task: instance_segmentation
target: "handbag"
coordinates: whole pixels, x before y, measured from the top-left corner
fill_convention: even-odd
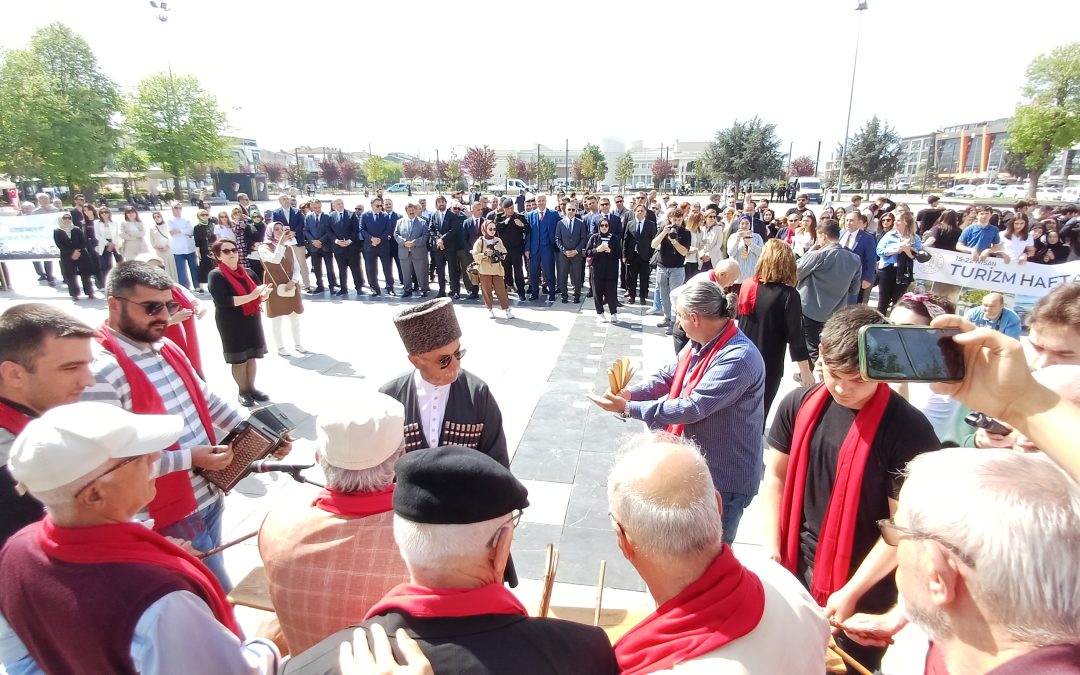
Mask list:
[[[466,271],[471,281],[474,285],[478,285],[480,282],[480,276],[479,266],[477,262],[473,262],[468,265]]]
[[[290,289],[288,281],[283,284],[277,282],[272,271],[273,265],[264,266],[264,270],[268,273],[272,281],[275,285],[275,292],[281,297],[285,297],[286,298],[295,296],[297,289],[295,283]],[[290,246],[289,253],[294,255]],[[294,264],[296,262],[294,256]]]

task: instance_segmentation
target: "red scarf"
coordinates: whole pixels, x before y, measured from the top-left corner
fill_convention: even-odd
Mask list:
[[[613,644],[622,675],[632,675],[670,669],[676,665],[716,650],[748,634],[760,623],[765,608],[765,597],[763,585],[759,578],[740,563],[726,544],[703,575],[661,606]]]
[[[834,484],[819,535],[810,590],[812,597],[824,607],[829,596],[847,582],[850,571],[855,526],[863,475],[873,442],[890,397],[890,388],[885,384],[879,384],[874,395],[858,412],[852,425],[840,447]],[[827,404],[831,401],[831,395],[825,385],[819,385],[810,394],[796,414],[788,469],[784,486],[780,521],[781,563],[793,573],[797,575],[803,505],[810,455],[810,440]]]
[[[518,599],[499,582],[472,589],[435,589],[404,582],[393,588],[366,613],[365,620],[394,609],[401,610],[414,617],[423,618],[462,617],[494,614],[527,616],[528,612]]]
[[[0,400],[0,427],[8,431],[14,435],[20,434],[32,419],[24,412],[12,407],[4,401]]]
[[[197,510],[197,505],[187,471],[178,471],[156,478],[156,495],[147,508],[154,521],[154,530],[160,530],[181,520]],[[131,389],[132,412],[139,414],[167,414],[163,400],[146,375],[128,356],[110,328],[104,325],[97,330],[96,341],[115,357]],[[213,423],[197,377],[182,351],[167,338],[161,342],[161,355],[181,380],[189,395],[212,445],[216,444]],[[178,443],[167,449],[173,451],[180,449]]]
[[[246,295],[254,291],[256,287],[255,283],[250,276],[242,266],[238,265],[236,269],[231,269],[225,264],[219,262],[218,268],[237,296],[241,296]],[[244,315],[249,316],[259,313],[262,301],[261,296],[241,306]]]
[[[165,331],[164,336],[178,345],[187,356],[196,373],[205,380],[202,369],[201,354],[198,338],[194,308],[188,297],[178,286],[174,286],[172,290],[173,300],[179,304],[180,308],[192,311],[192,315],[180,324],[169,324]]]
[[[759,281],[755,274],[744,281],[740,288],[737,311],[739,316],[748,316],[752,314],[756,306],[756,302],[759,284]]]
[[[330,489],[323,489],[314,501],[312,505],[326,512],[337,515],[362,517],[384,513],[393,510],[392,501],[394,486],[390,487],[382,491],[374,493],[360,493],[348,494]]]
[[[680,355],[670,388],[668,398],[670,400],[681,397],[688,397],[699,382],[715,356],[738,331],[734,321],[729,320],[717,338],[712,348],[698,361],[685,385],[686,374],[690,367],[693,349],[689,346],[683,349]],[[678,436],[683,435],[685,424],[672,424],[667,427],[668,432]]]
[[[199,588],[202,599],[207,603],[217,620],[241,639],[241,632],[222,588],[212,572],[198,559],[158,534],[137,523],[128,523],[79,528],[68,528],[57,526],[48,514],[42,522],[37,539],[46,555],[60,561],[77,564],[122,563],[136,563],[165,568],[185,576]]]

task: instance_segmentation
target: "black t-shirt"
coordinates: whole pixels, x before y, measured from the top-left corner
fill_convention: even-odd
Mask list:
[[[919,211],[916,217],[916,221],[918,225],[918,231],[920,234],[925,232],[932,228],[943,212],[943,209],[937,208],[927,208]]]
[[[885,410],[865,467],[856,521],[849,579],[870,551],[880,535],[876,520],[890,518],[889,499],[897,499],[903,480],[903,472],[908,462],[918,454],[939,449],[940,444],[931,425],[924,415],[893,391]],[[799,576],[809,588],[818,538],[834,485],[839,449],[852,425],[858,411],[838,405],[830,398],[810,442],[810,455],[803,505],[803,520],[800,533]],[[813,388],[803,387],[790,392],[779,405],[769,435],[769,446],[784,453],[790,453],[796,414]],[[860,611],[883,611],[895,603],[896,591],[893,575],[889,575],[870,590],[859,604]]]
[[[676,233],[678,242],[685,248],[689,248],[692,240],[692,235],[686,228],[680,226],[671,230],[664,238],[660,247],[660,265],[667,268],[672,268],[683,267],[685,263],[685,257],[677,252],[671,242],[670,233]]]
[[[956,251],[956,246],[962,233],[961,228],[953,228],[951,231],[947,228],[939,226],[934,226],[923,236],[924,240],[934,238],[933,248],[937,248],[945,250]]]

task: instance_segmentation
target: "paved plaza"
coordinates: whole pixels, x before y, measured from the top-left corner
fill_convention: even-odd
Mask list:
[[[621,420],[589,403],[585,393],[607,389],[606,368],[619,356],[629,356],[639,373],[650,373],[675,357],[671,340],[655,325],[659,317],[642,315],[645,306],[624,307],[619,325],[599,324],[590,298],[582,304],[514,303],[515,320],[491,319],[480,300],[455,303],[463,333],[462,346],[469,350],[462,365],[488,382],[502,409],[513,473],[529,487],[530,504],[515,535],[512,551],[522,582],[516,591],[528,607],[536,606],[546,546],[555,543],[561,556],[553,605],[593,607],[600,561],[607,560],[604,606],[651,610],[652,604],[640,579],[619,552],[608,516],[605,482],[621,437],[643,430],[641,422]],[[326,400],[355,398],[358,391],[373,390],[410,367],[391,318],[395,312],[420,300],[386,297],[376,300],[324,296],[304,297],[303,344],[312,353],[280,358],[273,349],[259,364],[257,384],[298,423],[297,441],[288,462],[314,462],[315,417]],[[223,540],[228,541],[257,530],[268,508],[283,502],[309,504],[318,488],[298,483],[280,473],[249,475],[226,499]],[[30,263],[9,263],[15,291],[0,293],[0,312],[15,302],[51,301],[96,327],[106,318],[105,300],[71,302],[60,284],[54,288],[37,282]],[[210,297],[203,296],[209,310],[198,326],[206,374],[213,391],[234,402],[237,389],[222,358]],[[735,547],[740,556],[761,555],[760,499],[754,501],[743,517]],[[255,538],[227,550],[225,563],[235,583],[260,564]],[[263,613],[241,608],[237,613],[246,631],[254,631]],[[403,212],[407,197],[394,194],[395,208]],[[318,466],[304,473],[313,480],[322,481]],[[776,400],[796,384],[787,377]],[[364,199],[360,196],[345,198],[348,208]],[[187,207],[184,216],[194,219],[194,209]]]

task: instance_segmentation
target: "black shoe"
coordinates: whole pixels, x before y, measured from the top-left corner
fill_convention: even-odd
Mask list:
[[[534,301],[538,300],[538,295],[536,294],[531,294],[526,297],[530,301]]]
[[[448,297],[453,300],[457,300],[460,299],[460,294],[457,292],[453,292],[449,293]]]
[[[562,302],[563,304],[567,304],[569,301],[568,297],[567,295],[563,295],[562,298]]]
[[[556,296],[554,294],[550,294],[546,297],[548,302],[553,302],[556,300]]]
[[[404,298],[409,298],[413,295],[412,291],[407,291],[403,293],[401,297]]]
[[[392,288],[388,288],[390,289],[386,289],[386,291],[387,295],[391,296],[395,296],[397,295],[394,289]]]
[[[338,296],[346,296],[348,293],[348,291],[343,289],[338,291],[333,295]]]
[[[382,293],[378,291],[371,291],[369,294],[370,297],[381,297]]]
[[[447,297],[447,295],[445,291],[440,290],[437,294],[436,297],[438,298]]]
[[[573,301],[575,304],[580,303],[581,303],[581,296],[577,294],[574,297]]]
[[[470,300],[475,300],[479,299],[479,294],[477,291],[473,291],[468,295],[467,299]]]
[[[244,393],[240,393],[238,397],[238,401],[242,406],[247,407],[254,407],[255,403],[251,395]]]
[[[313,295],[325,293],[325,288],[321,287],[316,287],[316,288],[308,292]]]
[[[250,397],[255,401],[259,402],[263,402],[270,401],[270,396],[258,390],[252,390],[250,393]]]
[[[616,302],[616,306],[619,307],[623,307],[624,305],[624,303],[618,300]]]
[[[587,292],[586,297],[590,299],[594,297],[593,291],[591,290]]]

